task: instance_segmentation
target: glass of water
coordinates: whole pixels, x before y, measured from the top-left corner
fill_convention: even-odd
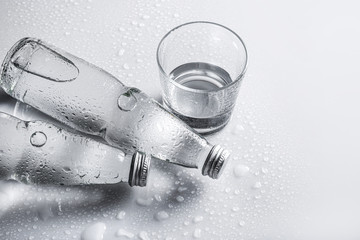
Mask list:
[[[213,133],[223,128],[229,120],[236,101],[240,86],[246,70],[248,57],[246,48],[241,38],[234,32],[228,28],[218,24],[209,22],[191,22],[179,26],[173,29],[165,35],[159,44],[157,51],[157,59],[160,72],[160,78],[162,89],[162,94],[164,106],[171,112],[184,121],[201,134],[208,134]]]

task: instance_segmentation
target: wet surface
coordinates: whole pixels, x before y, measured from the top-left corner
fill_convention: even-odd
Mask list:
[[[157,44],[167,31],[182,23],[200,19],[218,22],[231,28],[241,36],[248,47],[250,62],[232,118],[227,126],[218,133],[207,137],[212,143],[220,143],[231,151],[232,159],[219,180],[203,177],[198,170],[190,170],[160,162],[153,161],[147,188],[131,188],[127,184],[63,187],[26,185],[10,181],[0,181],[0,239],[259,239],[354,239],[360,236],[357,224],[360,216],[359,202],[360,196],[355,183],[359,182],[356,144],[359,115],[354,113],[352,103],[358,102],[359,88],[353,76],[360,76],[353,60],[359,58],[359,51],[352,51],[360,39],[356,24],[359,20],[355,2],[353,8],[326,2],[292,4],[285,1],[266,2],[194,1],[186,0],[181,3],[164,0],[150,1],[78,1],[38,1],[5,1],[0,8],[0,59],[4,58],[6,53],[15,42],[26,36],[35,37],[51,43],[108,71],[128,86],[139,88],[157,100],[161,99],[159,78],[155,55]],[[15,102],[0,91],[0,110],[24,119],[46,118],[46,116]],[[342,36],[347,36],[347,44],[340,49],[333,47],[342,42]],[[119,101],[129,109],[135,101]]]

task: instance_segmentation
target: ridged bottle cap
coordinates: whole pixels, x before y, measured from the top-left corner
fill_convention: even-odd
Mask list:
[[[220,146],[218,145],[214,145],[207,157],[202,169],[202,173],[204,176],[209,175],[209,177],[213,178],[214,179],[218,179],[221,175],[224,169],[228,159],[230,155],[229,151],[228,151]]]
[[[132,186],[138,186],[142,187],[146,186],[148,176],[150,167],[151,157],[147,157],[145,153],[139,152],[138,151],[133,154],[129,178],[129,185]]]

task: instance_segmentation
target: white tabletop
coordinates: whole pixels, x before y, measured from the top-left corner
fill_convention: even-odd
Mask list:
[[[4,58],[7,51],[19,39],[26,36],[40,38],[101,67],[113,74],[125,84],[137,87],[156,99],[160,99],[160,87],[155,56],[157,44],[168,30],[185,22],[200,20],[213,21],[229,27],[242,37],[248,49],[250,61],[232,120],[224,130],[208,138],[210,142],[222,144],[231,150],[233,158],[220,180],[212,180],[201,175],[200,171],[159,163],[153,165],[147,188],[132,188],[124,184],[108,186],[62,187],[22,185],[11,182],[0,182],[0,239],[80,239],[83,232],[84,239],[113,239],[192,239],[360,239],[360,176],[359,171],[360,163],[360,115],[359,111],[360,91],[360,24],[359,5],[356,1],[217,1],[211,0],[107,1],[88,0],[38,1],[1,1],[0,6],[0,59]],[[1,93],[0,110],[13,113],[14,102]],[[18,117],[33,118],[38,116],[21,108],[14,112]]]

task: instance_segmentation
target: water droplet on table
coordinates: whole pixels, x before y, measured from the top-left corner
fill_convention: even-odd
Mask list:
[[[253,186],[253,189],[258,189],[262,187],[262,184],[260,182],[256,182]]]
[[[244,221],[240,221],[239,224],[239,226],[243,227],[244,225],[245,227],[245,222]]]
[[[123,220],[125,218],[126,212],[125,211],[121,211],[117,214],[116,219],[121,220]]]
[[[203,216],[196,216],[193,218],[193,222],[196,223],[203,221],[204,217],[203,219]]]
[[[141,231],[138,235],[138,237],[142,240],[150,240],[149,236],[148,236],[147,232],[143,231]]]
[[[233,212],[237,212],[241,209],[237,206],[236,206],[232,208],[232,209]]]
[[[136,201],[137,204],[141,206],[150,206],[153,200],[152,198],[137,198]]]
[[[98,222],[85,228],[81,235],[81,240],[102,240],[106,229],[106,225],[104,223],[100,222]]]
[[[235,167],[233,171],[233,172],[235,176],[235,177],[239,178],[243,177],[248,174],[249,170],[250,170],[249,167],[241,164],[240,164],[236,166]]]
[[[155,219],[158,221],[163,221],[169,218],[169,214],[165,211],[161,211],[155,214]]]
[[[162,200],[161,195],[157,194],[155,194],[154,197],[156,201],[161,202]]]
[[[181,186],[179,187],[178,187],[177,191],[181,193],[182,192],[186,191],[187,189],[187,187],[183,187]]]
[[[130,69],[129,65],[125,63],[124,65],[123,63],[123,68],[126,70]]]
[[[202,233],[201,229],[198,228],[194,230],[193,237],[196,238],[201,238],[201,233]]]
[[[118,52],[119,57],[120,56],[123,56],[125,51],[125,49],[120,49]]]
[[[135,237],[136,236],[132,233],[124,229],[120,229],[116,232],[116,236],[119,237],[125,237],[131,239]]]
[[[179,195],[179,196],[176,197],[176,200],[179,202],[183,202],[184,201],[184,197]]]

